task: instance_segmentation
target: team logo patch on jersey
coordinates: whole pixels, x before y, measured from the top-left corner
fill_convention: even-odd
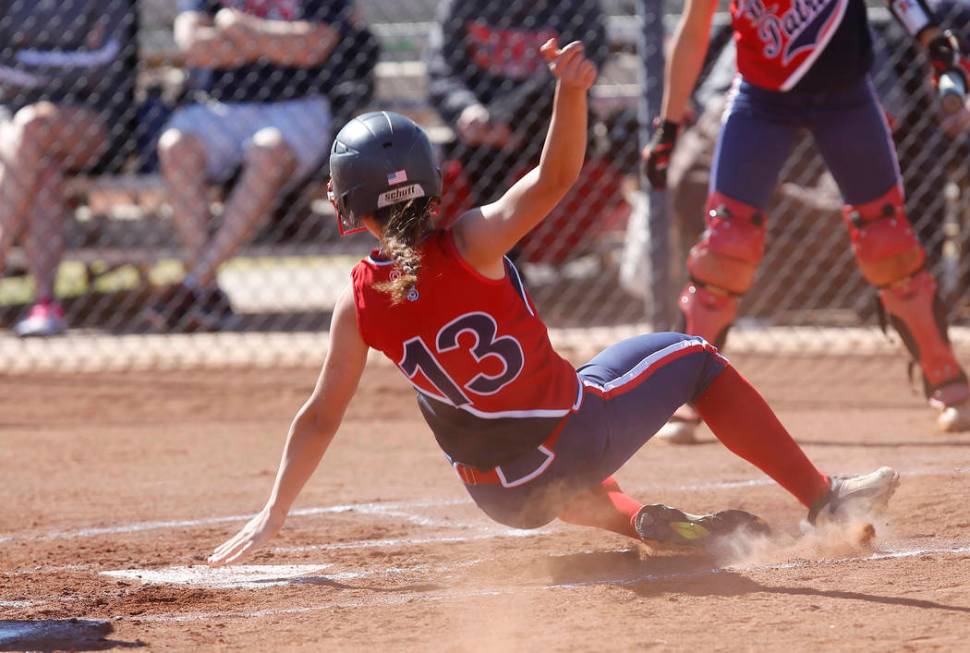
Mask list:
[[[413,184],[381,193],[378,197],[378,208],[381,208],[410,200],[416,198],[426,196],[420,184]]]
[[[406,182],[408,179],[406,171],[402,169],[387,175],[387,181],[389,186],[393,186],[402,183]]]

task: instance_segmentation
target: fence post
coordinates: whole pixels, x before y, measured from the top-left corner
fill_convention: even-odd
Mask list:
[[[642,148],[649,140],[653,130],[652,119],[660,114],[663,89],[664,67],[664,23],[663,0],[637,0],[636,9],[641,28],[638,41],[640,60],[639,72],[641,93],[638,105],[639,141]],[[646,178],[641,178],[641,188],[645,189],[648,209],[647,231],[647,250],[643,254],[649,265],[645,267],[650,273],[649,285],[650,289],[646,307],[646,317],[655,330],[670,329],[673,324],[671,306],[670,269],[670,227],[664,192],[652,191]]]

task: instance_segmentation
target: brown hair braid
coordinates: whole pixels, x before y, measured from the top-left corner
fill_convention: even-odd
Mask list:
[[[394,261],[394,273],[390,280],[375,285],[376,289],[391,295],[392,304],[400,304],[414,289],[421,266],[421,257],[417,247],[434,229],[431,220],[432,209],[437,198],[422,197],[405,203],[379,209],[375,215],[375,219],[381,226],[382,233],[380,239],[383,252]]]

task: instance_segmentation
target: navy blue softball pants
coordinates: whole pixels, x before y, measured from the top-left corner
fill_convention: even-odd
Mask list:
[[[581,406],[566,419],[558,439],[551,449],[539,447],[500,467],[503,476],[511,485],[465,485],[477,505],[496,522],[519,528],[535,528],[552,521],[575,494],[597,485],[616,471],[650,439],[680,406],[699,396],[728,363],[714,347],[699,337],[675,333],[656,333],[631,338],[609,347],[577,370],[583,389]],[[527,483],[515,484],[515,480],[531,477]]]

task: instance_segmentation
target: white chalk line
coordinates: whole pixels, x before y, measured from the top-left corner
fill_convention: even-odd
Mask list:
[[[444,500],[434,499],[382,503],[376,502],[351,503],[332,506],[304,508],[291,511],[289,518],[352,512],[398,517],[417,525],[448,528],[482,528],[481,524],[459,524],[451,520],[441,520],[403,510],[409,508],[434,508],[472,504],[470,498]],[[121,535],[156,530],[170,530],[249,521],[256,513],[191,519],[142,522],[103,527],[91,527],[68,530],[49,531],[45,533],[0,536],[0,544],[10,541],[42,541],[85,538],[106,535]],[[673,491],[698,491],[774,485],[774,480],[763,478],[732,481],[719,481],[690,484],[645,486],[645,492],[656,490]],[[903,477],[926,476],[969,475],[970,468],[962,467],[948,470],[914,470],[900,473]],[[481,523],[490,523],[483,519]]]
[[[77,539],[107,535],[128,534],[156,530],[169,530],[207,526],[235,522],[244,522],[253,518],[257,513],[191,519],[138,522],[114,526],[82,528],[78,529],[50,531],[45,533],[4,536],[0,543],[7,541],[41,541],[67,539]],[[445,500],[435,499],[398,502],[390,502],[385,504],[373,502],[354,503],[331,506],[296,509],[290,512],[289,517],[297,517],[354,512],[369,514],[389,514],[393,516],[406,516],[418,525],[439,525],[433,519],[411,513],[400,512],[400,508],[416,508],[439,507],[472,503],[467,499],[455,499]]]
[[[569,590],[601,585],[626,586],[642,583],[706,576],[735,571],[761,571],[784,570],[801,567],[844,564],[848,562],[875,561],[916,557],[926,555],[956,555],[970,553],[970,545],[959,545],[950,547],[918,548],[874,553],[862,556],[808,560],[762,565],[713,567],[696,570],[664,574],[650,573],[621,576],[610,576],[570,582],[534,585],[509,585],[486,588],[432,590],[425,592],[404,591],[395,594],[381,593],[368,598],[329,602],[310,606],[239,611],[203,612],[180,614],[175,613],[127,617],[121,616],[115,618],[141,622],[187,622],[234,618],[258,618],[285,615],[302,614],[335,609],[385,607],[418,602],[436,602],[560,590]]]

